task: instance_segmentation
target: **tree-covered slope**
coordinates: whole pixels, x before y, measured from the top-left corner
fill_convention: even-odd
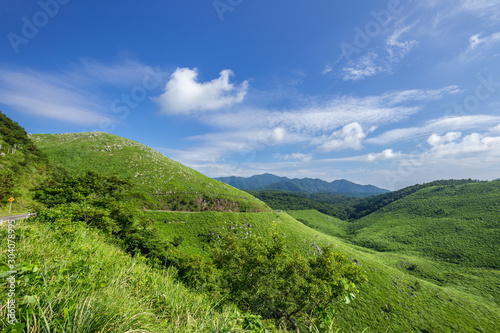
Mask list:
[[[296,192],[315,193],[340,193],[344,194],[349,193],[359,194],[363,193],[368,195],[372,195],[382,193],[387,193],[388,191],[372,185],[361,185],[345,180],[336,180],[331,182],[327,182],[320,179],[303,178],[305,179],[294,179],[284,182],[274,183],[258,189],[263,190],[280,190]]]
[[[330,193],[364,195],[372,195],[390,192],[372,185],[361,185],[345,180],[337,180],[329,182],[319,179],[304,178],[302,179],[290,179],[286,177],[281,177],[270,174],[254,175],[248,178],[242,177],[227,177],[215,178],[218,180],[240,189],[251,190],[276,190],[309,193]]]
[[[377,211],[354,222],[353,229],[355,234],[352,239],[360,245],[376,249],[380,251],[394,251],[417,254],[466,266],[500,269],[500,194],[500,181],[495,181],[469,183],[458,185],[444,185],[427,187],[419,190],[412,194],[393,202]]]
[[[50,164],[45,154],[40,151],[29,138],[25,130],[17,122],[13,121],[0,111],[0,216],[8,212],[8,203],[7,199],[12,196],[16,199],[12,209],[12,213],[26,212],[32,202],[29,191],[52,174],[55,170]]]
[[[228,211],[265,211],[270,210],[264,203],[244,192],[212,179],[169,158],[155,150],[137,142],[106,133],[100,132],[91,133],[61,134],[35,134],[31,136],[33,140],[42,151],[48,155],[50,161],[56,165],[64,168],[73,175],[80,175],[88,171],[97,171],[101,173],[110,175],[115,174],[123,178],[129,177],[136,186],[137,190],[141,191],[148,196],[143,205],[147,209],[199,211],[207,210]]]

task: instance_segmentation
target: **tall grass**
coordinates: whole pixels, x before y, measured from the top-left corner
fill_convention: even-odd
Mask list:
[[[219,309],[215,297],[211,299],[206,295],[193,293],[175,281],[170,270],[158,271],[146,265],[143,258],[131,258],[115,246],[107,243],[103,237],[91,230],[79,228],[70,233],[42,224],[25,222],[17,230],[16,255],[18,273],[16,275],[17,316],[25,332],[185,332],[246,332],[242,327],[244,316],[234,308]],[[3,330],[8,327],[7,319],[6,299],[2,299],[0,307],[0,326]],[[0,243],[2,249],[7,249],[6,230],[2,227]],[[1,263],[5,266],[6,260],[6,252],[1,253]],[[1,291],[7,290],[6,280],[2,278]],[[3,266],[2,271],[4,275],[7,268]]]

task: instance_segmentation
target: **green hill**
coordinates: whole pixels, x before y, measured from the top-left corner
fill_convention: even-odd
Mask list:
[[[427,187],[392,203],[377,211],[354,222],[353,226],[354,240],[360,245],[376,249],[380,251],[395,251],[421,255],[465,266],[500,269],[500,203],[500,182],[494,181],[456,185],[447,185]]]
[[[155,150],[137,142],[106,133],[100,132],[90,133],[60,134],[37,134],[31,135],[32,139],[41,150],[45,153],[53,164],[65,168],[71,175],[80,175],[88,171],[97,171],[101,173],[110,175],[115,174],[123,178],[129,177],[136,186],[136,189],[146,194],[147,198],[144,203],[144,209],[184,211],[201,211],[205,210],[226,211],[269,211],[270,209],[262,202],[250,195],[225,184],[214,180],[169,158]]]

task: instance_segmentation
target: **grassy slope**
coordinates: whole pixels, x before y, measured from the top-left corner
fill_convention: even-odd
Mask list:
[[[18,222],[16,230],[17,242],[16,250],[17,274],[17,309],[26,308],[25,297],[32,296],[32,300],[36,300],[32,307],[35,315],[19,318],[21,322],[27,324],[26,332],[158,332],[244,332],[241,328],[242,317],[234,308],[215,310],[216,304],[206,296],[189,291],[166,272],[159,272],[150,268],[139,259],[131,258],[117,247],[108,243],[96,232],[89,229],[80,229],[65,233],[62,229],[57,230],[46,224],[29,222]],[[0,330],[7,326],[4,298],[0,304]],[[2,249],[7,248],[7,229],[4,224],[0,229],[0,245]],[[6,265],[7,252],[3,250],[0,254],[0,272],[9,270]],[[3,277],[0,282],[1,293],[7,295],[7,282]],[[49,323],[51,327],[46,327],[45,323]]]
[[[151,209],[180,210],[270,211],[265,204],[246,193],[205,176],[179,163],[174,161],[153,149],[136,142],[103,132],[54,135],[35,134],[31,136],[39,148],[48,155],[51,163],[66,168],[72,175],[81,174],[89,170],[93,170],[106,174],[117,174],[122,177],[130,177],[140,191],[147,193],[148,199],[145,206]]]
[[[396,251],[412,254],[416,254],[439,259],[464,266],[500,269],[500,219],[500,181],[475,183],[456,186],[437,186],[423,189],[403,199],[397,201],[376,212],[358,220],[354,224],[357,230],[354,240],[360,245],[381,250]]]
[[[344,239],[347,237],[347,232],[352,223],[321,213],[315,210],[297,210],[295,211],[289,211],[288,214],[311,228],[315,229],[325,234],[337,237]]]
[[[492,301],[454,288],[442,287],[413,275],[403,267],[399,267],[404,260],[414,260],[409,256],[386,254],[382,257],[378,252],[348,244],[338,238],[330,236],[308,227],[284,213],[225,213],[221,212],[179,213],[149,212],[148,215],[156,220],[155,226],[165,238],[172,241],[175,236],[183,236],[185,241],[178,248],[192,254],[207,255],[206,243],[202,239],[211,232],[213,236],[228,230],[232,232],[237,231],[242,237],[269,236],[272,229],[286,234],[287,246],[308,255],[313,255],[318,244],[330,243],[340,252],[345,253],[363,266],[367,273],[370,282],[361,287],[360,296],[350,305],[341,304],[338,310],[337,322],[342,332],[360,332],[367,328],[366,332],[493,332],[500,323],[500,307]],[[329,219],[318,224],[318,229],[332,221]],[[295,215],[305,217],[312,212],[303,212]],[[322,218],[319,214],[312,218],[317,222]]]

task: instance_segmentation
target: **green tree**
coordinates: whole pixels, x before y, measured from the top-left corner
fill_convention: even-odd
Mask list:
[[[14,188],[15,186],[12,172],[6,171],[0,171],[0,204],[4,202],[9,196],[13,195]]]
[[[313,324],[317,325],[325,311],[332,308],[338,300],[352,299],[357,291],[356,285],[366,279],[360,267],[350,261],[343,255],[333,252],[332,247],[326,246],[318,250],[318,255],[312,258],[307,258],[297,253],[290,253],[285,250],[283,238],[275,234],[270,242],[260,238],[249,240],[237,239],[234,235],[228,234],[223,236],[221,240],[216,246],[212,255],[214,264],[220,271],[219,285],[227,301],[237,304],[242,310],[251,312],[259,315],[266,319],[274,319],[277,325],[281,324],[298,332],[309,329]]]

